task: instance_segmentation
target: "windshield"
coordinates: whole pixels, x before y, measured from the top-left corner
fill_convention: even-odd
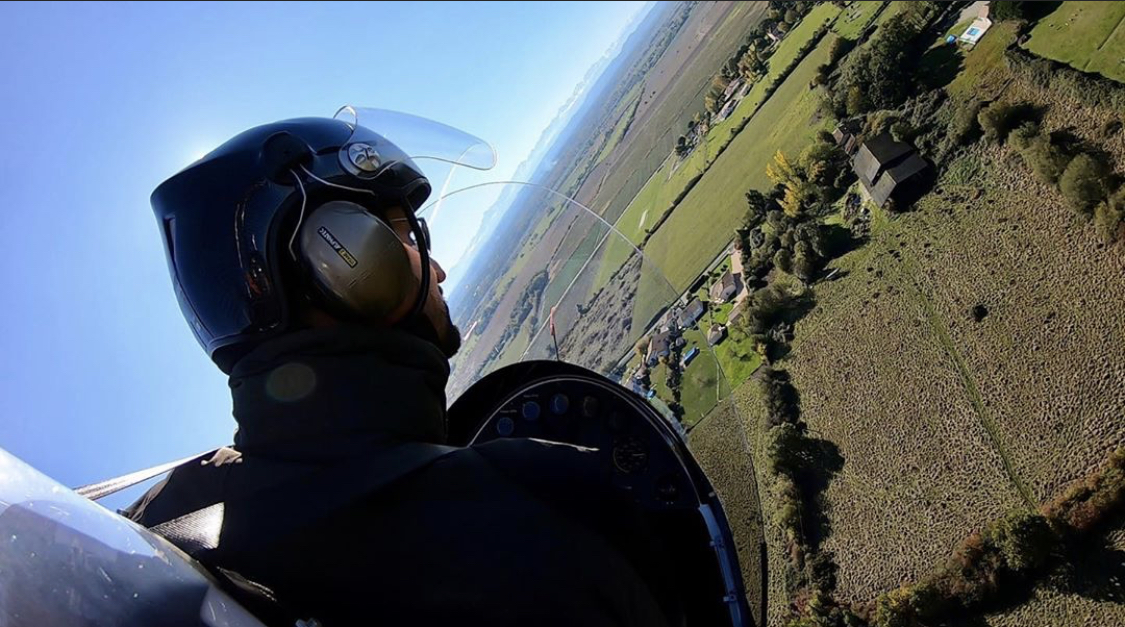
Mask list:
[[[711,320],[703,303],[693,294],[681,295],[672,289],[659,270],[631,242],[585,206],[550,189],[530,184],[499,183],[479,185],[454,192],[430,203],[420,213],[429,223],[437,261],[448,263],[446,293],[452,320],[462,330],[463,347],[453,360],[449,391],[451,402],[475,381],[504,365],[534,359],[557,359],[593,370],[647,398],[662,413],[688,428],[709,414],[727,394],[726,381],[707,341],[723,330]],[[460,258],[450,261],[441,259],[441,242],[456,241],[465,246]],[[477,219],[476,235],[465,244],[465,233],[472,233]]]

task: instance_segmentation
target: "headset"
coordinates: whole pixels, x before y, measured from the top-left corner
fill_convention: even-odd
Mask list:
[[[424,219],[417,217],[411,198],[418,196],[422,185],[429,194],[429,183],[422,178],[392,203],[372,190],[331,183],[315,175],[302,164],[290,174],[301,192],[301,204],[296,226],[288,242],[288,251],[315,292],[330,310],[345,317],[365,321],[389,321],[391,315],[410,299],[414,290],[418,290],[406,320],[418,317],[428,297],[431,278],[429,231]],[[367,206],[350,200],[334,199],[324,202],[309,210],[309,195],[301,174],[321,186],[377,199],[382,207],[401,206],[405,216],[391,221],[406,221],[409,225],[413,241],[403,241],[386,219]],[[414,271],[406,246],[415,247],[420,263],[420,278]],[[397,162],[384,163],[370,179],[378,179]],[[346,159],[350,146],[344,146],[340,151],[342,163]]]

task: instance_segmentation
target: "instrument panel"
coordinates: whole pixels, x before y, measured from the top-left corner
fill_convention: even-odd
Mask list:
[[[642,402],[613,385],[588,378],[559,376],[525,384],[514,391],[484,420],[471,443],[483,443],[502,438],[534,438],[576,445],[597,450],[600,462],[612,478],[613,486],[629,493],[647,509],[696,508],[699,502],[690,478],[669,438],[676,438],[670,425],[658,425],[663,418]]]

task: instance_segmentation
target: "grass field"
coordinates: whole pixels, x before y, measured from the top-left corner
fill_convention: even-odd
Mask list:
[[[754,452],[748,439],[744,417],[739,415],[737,403],[727,401],[689,433],[688,443],[694,457],[707,475],[720,498],[730,525],[747,593],[747,599],[757,625],[767,625],[762,614],[762,571],[766,566],[761,548],[765,531],[759,504],[760,487],[756,481]],[[777,602],[770,604],[770,614],[776,613],[785,606]]]
[[[729,386],[719,380],[716,363],[707,346],[704,334],[698,330],[686,330],[683,336],[686,342],[681,354],[686,354],[694,347],[700,348],[701,353],[684,369],[681,387],[681,403],[685,411],[683,422],[686,426],[691,426],[710,413],[720,399],[726,396]],[[670,402],[672,395],[666,384],[667,368],[659,363],[651,372],[652,387],[660,398]]]
[[[636,109],[640,101],[642,85],[639,81],[625,96],[614,112],[617,121],[614,126],[611,133],[594,159],[594,163],[599,163],[605,160],[610,153],[618,146],[633,121]]]
[[[833,31],[840,36],[853,40],[857,39],[862,32],[876,15],[882,6],[882,1],[855,1],[842,13],[833,26]]]
[[[723,22],[708,35],[706,43],[676,81],[670,85],[666,100],[628,139],[630,146],[605,180],[591,206],[613,224],[652,173],[658,169],[675,144],[676,137],[684,132],[687,123],[695,113],[703,110],[703,96],[710,84],[711,78],[733,51],[739,47],[752,26],[760,20],[765,6],[758,3],[737,3]],[[685,44],[678,38],[671,46],[672,52]],[[692,37],[689,24],[680,38]]]
[[[727,119],[715,125],[708,133],[703,143],[686,158],[678,163],[673,159],[666,162],[639,192],[615,224],[630,240],[639,245],[643,241],[646,230],[656,222],[693,177],[703,172],[722,148],[732,141],[731,133],[756,111],[764,98],[767,89],[795,59],[799,51],[819,27],[835,18],[839,11],[834,5],[824,4],[816,7],[784,38],[770,59],[767,74],[756,83]]]
[[[824,38],[761,108],[650,240],[645,250],[647,257],[664,272],[675,290],[683,291],[706,264],[728,245],[745,212],[744,192],[749,189],[767,190],[770,185],[765,173],[766,165],[778,150],[794,156],[812,142],[817,132],[829,126],[829,121],[818,119],[816,94],[807,87],[817,67],[825,61],[833,35]],[[651,308],[645,300],[659,295],[648,295],[643,290],[638,292],[638,307],[643,311]]]
[[[1125,82],[1125,28],[1122,24],[1125,19],[1125,3],[1117,2],[1068,1],[1036,24],[1025,47],[1034,54],[1066,63],[1080,70],[1097,73],[1118,81]]]
[[[974,97],[984,99],[994,98],[1006,84],[1008,75],[1004,62],[1004,50],[1016,40],[1016,26],[1011,22],[996,24],[965,57],[962,68],[956,77],[947,85],[946,90],[953,96],[963,99]]]
[[[668,209],[693,178],[700,176],[714,161],[716,157],[734,138],[734,134],[757,110],[766,96],[767,90],[795,60],[800,50],[820,27],[835,20],[841,10],[830,4],[821,4],[814,8],[781,42],[769,61],[766,75],[757,81],[728,117],[711,128],[702,142],[685,159],[667,158],[631,201],[615,223],[615,227],[636,246],[642,245],[647,233]],[[607,243],[606,255],[593,289],[599,289],[628,256],[630,248],[622,242],[614,240]],[[874,11],[858,11],[859,19],[870,19]],[[878,1],[860,4],[879,5]]]

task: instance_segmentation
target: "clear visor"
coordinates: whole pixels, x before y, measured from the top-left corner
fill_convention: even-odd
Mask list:
[[[354,131],[361,127],[377,133],[396,146],[419,167],[429,180],[435,196],[440,197],[446,193],[457,170],[463,168],[480,171],[490,170],[497,164],[496,152],[489,143],[475,136],[445,124],[411,114],[383,109],[356,107],[348,105],[338,110],[334,117],[348,124]],[[390,165],[386,155],[375,156],[383,161],[380,166]],[[350,137],[347,144],[354,143]]]

